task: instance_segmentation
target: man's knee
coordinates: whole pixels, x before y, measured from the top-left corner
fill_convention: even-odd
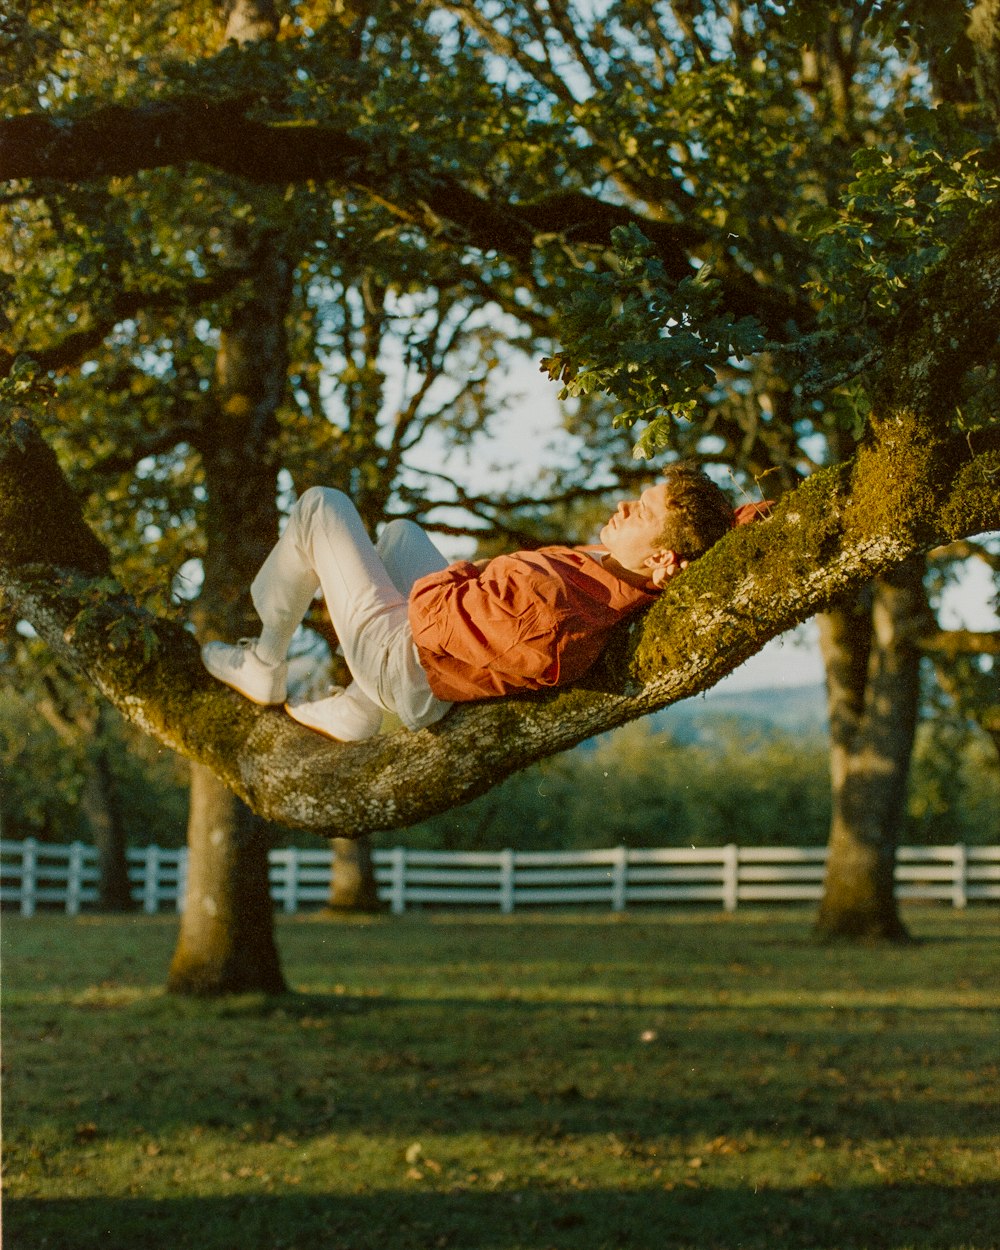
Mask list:
[[[345,493],[335,488],[319,486],[313,486],[304,491],[293,507],[290,519],[299,526],[302,533],[308,532],[315,523],[328,530],[349,518],[356,510],[352,501]]]
[[[346,505],[353,507],[349,497],[343,492],[335,488],[320,486],[312,486],[305,490],[298,499],[293,509],[303,515],[309,515],[321,510],[327,509],[340,510]]]
[[[382,529],[376,545],[379,550],[383,551],[404,545],[414,537],[423,535],[423,531],[419,525],[411,520],[404,518],[395,518],[386,523]]]

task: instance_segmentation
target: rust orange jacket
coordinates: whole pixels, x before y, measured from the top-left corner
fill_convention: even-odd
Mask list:
[[[419,657],[434,695],[446,701],[469,701],[566,684],[580,678],[597,660],[616,622],[654,601],[657,594],[638,589],[613,574],[586,551],[600,553],[602,549],[555,546],[493,558],[484,569],[463,560],[417,581],[409,597],[409,617]]]

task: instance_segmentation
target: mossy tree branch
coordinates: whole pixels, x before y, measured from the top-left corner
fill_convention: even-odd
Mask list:
[[[548,695],[461,706],[436,726],[415,734],[403,732],[359,744],[336,745],[296,725],[283,712],[259,709],[210,679],[201,667],[193,637],[179,625],[151,617],[106,581],[108,558],[85,525],[53,455],[20,411],[0,426],[0,593],[62,657],[86,675],[128,718],[167,745],[206,765],[260,814],[286,824],[344,836],[404,825],[467,801],[526,764],[712,686],[772,638],[920,550],[1000,526],[1000,433],[912,448],[907,474],[898,474],[898,446],[872,443],[852,463],[819,473],[783,500],[772,521],[736,531],[674,583],[645,617],[620,628],[600,665],[586,683]],[[854,499],[873,489],[880,482],[885,506],[873,512],[857,507]]]
[[[646,616],[621,628],[588,682],[550,695],[461,706],[432,729],[349,745],[331,744],[276,712],[258,709],[214,682],[202,670],[193,638],[182,627],[147,616],[108,580],[109,557],[86,526],[54,457],[22,413],[14,412],[0,422],[0,576],[0,614],[25,617],[60,655],[83,672],[125,715],[166,744],[209,767],[257,812],[281,822],[344,837],[406,824],[471,799],[514,771],[607,729],[708,688],[778,635],[917,553],[1000,526],[1000,426],[970,434],[953,432],[953,398],[960,378],[995,341],[1000,298],[1000,206],[988,208],[917,291],[881,356],[870,390],[875,406],[869,434],[852,460],[816,474],[782,500],[771,521],[736,531],[673,583]]]

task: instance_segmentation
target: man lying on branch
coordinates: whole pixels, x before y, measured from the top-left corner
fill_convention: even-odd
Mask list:
[[[232,645],[209,641],[201,651],[207,671],[259,705],[285,702],[288,645],[318,590],[322,592],[353,681],[322,699],[284,705],[294,720],[335,740],[359,741],[377,734],[386,709],[411,730],[428,726],[443,717],[452,704],[568,684],[582,677],[600,655],[615,624],[653,601],[664,585],[735,526],[765,514],[766,505],[746,504],[735,511],[727,495],[696,467],[681,462],[667,467],[664,480],[646,489],[636,501],[623,501],[600,532],[600,546],[552,546],[481,561],[448,563],[419,526],[402,518],[389,522],[373,545],[351,500],[339,490],[315,487],[306,491],[292,509],[287,526],[251,586],[252,600],[264,626],[259,637]]]

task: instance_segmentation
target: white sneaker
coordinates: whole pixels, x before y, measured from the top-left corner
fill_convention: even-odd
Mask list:
[[[285,704],[285,710],[297,722],[336,741],[362,741],[377,735],[382,723],[383,711],[353,686],[349,691],[337,686],[329,696],[317,700]]]
[[[201,651],[204,666],[216,678],[237,691],[256,704],[267,705],[282,703],[286,696],[288,666],[286,662],[270,665],[260,660],[254,649],[257,639],[242,639],[236,646],[214,641],[204,644]]]

